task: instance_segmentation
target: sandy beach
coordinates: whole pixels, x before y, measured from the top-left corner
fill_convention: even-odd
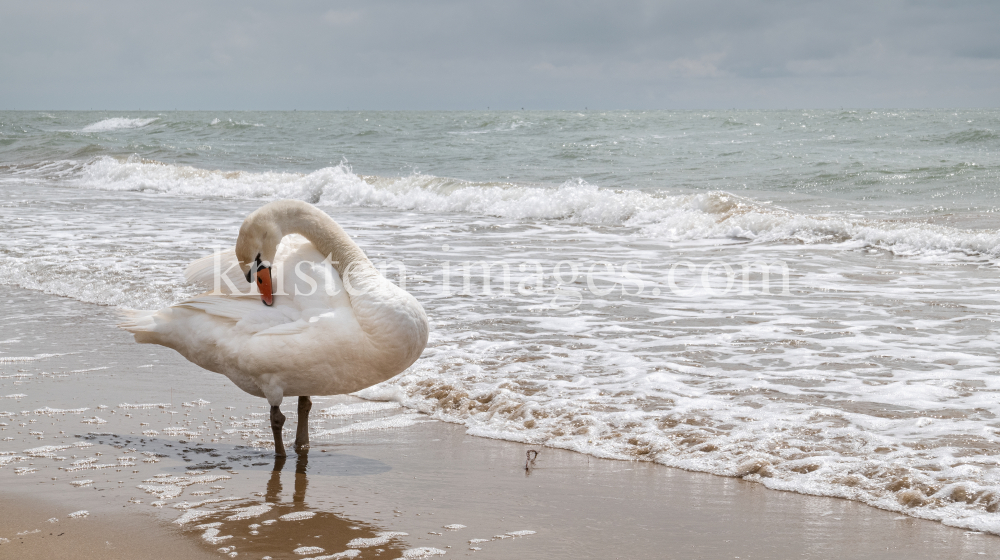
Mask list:
[[[744,480],[683,471],[649,463],[603,460],[572,452],[469,436],[463,426],[439,422],[390,402],[374,402],[348,397],[316,398],[313,445],[309,453],[277,461],[266,445],[263,402],[241,393],[221,376],[200,370],[168,349],[136,344],[116,328],[117,310],[17,289],[8,294],[8,342],[0,359],[0,481],[0,551],[4,557],[47,558],[72,553],[75,558],[194,558],[198,557],[283,558],[412,558],[436,556],[482,558],[1000,558],[999,538],[882,511],[851,501],[774,491]],[[528,449],[540,451],[532,469],[524,469]],[[290,427],[296,420],[293,407],[285,403]]]
[[[177,531],[148,515],[135,515],[135,511],[122,514],[106,503],[99,512],[93,505],[92,496],[63,497],[66,499],[41,499],[33,492],[20,492],[6,486],[0,501],[0,525],[7,540],[1,550],[3,558],[89,558],[151,560],[170,557],[199,559],[218,558],[218,554],[213,554],[193,540],[180,537]],[[78,503],[92,509],[86,517],[71,518],[66,515],[67,509]]]

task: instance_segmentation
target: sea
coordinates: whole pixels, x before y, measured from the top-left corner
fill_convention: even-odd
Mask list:
[[[843,498],[971,530],[1000,534],[1000,110],[289,112],[164,111],[0,112],[0,285],[109,308],[157,310],[200,292],[182,276],[188,263],[234,244],[242,219],[267,201],[290,197],[314,203],[340,223],[383,271],[421,301],[431,322],[430,341],[421,358],[406,372],[357,396],[401,405],[439,420],[464,425],[469,434],[736,477],[779,490]]]

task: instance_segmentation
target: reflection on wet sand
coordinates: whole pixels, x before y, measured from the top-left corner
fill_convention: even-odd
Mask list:
[[[304,503],[306,490],[308,483],[307,473],[308,463],[308,452],[298,454],[295,465],[295,481],[293,497],[293,503]],[[287,456],[276,456],[273,467],[272,473],[268,481],[265,500],[269,502],[279,502],[278,495],[282,492],[281,473],[287,461]]]
[[[313,456],[305,449],[292,459],[249,446],[218,443],[207,444],[102,432],[79,436],[82,445],[106,445],[125,453],[125,457],[146,456],[144,463],[165,460],[176,465],[163,467],[136,488],[156,497],[153,506],[179,510],[173,523],[182,527],[183,533],[196,538],[201,545],[233,557],[311,558],[318,559],[381,557],[387,552],[407,550],[407,546],[398,539],[407,533],[388,531],[371,523],[354,520],[309,504],[306,494],[311,477],[316,482],[331,482],[333,477],[354,477],[388,472],[391,467],[380,461],[314,448]],[[264,487],[256,491],[243,485],[243,491],[251,490],[251,496],[224,496],[221,484],[230,481],[236,473],[235,467],[255,471],[270,469],[268,478],[255,477]],[[79,468],[88,473],[101,466],[87,459],[78,467],[74,462],[63,470],[74,472]],[[106,465],[121,469],[138,467],[136,460]],[[200,490],[212,484],[211,490]]]
[[[332,560],[336,558],[362,558],[366,556],[382,556],[386,552],[400,553],[408,547],[396,538],[407,534],[387,532],[370,523],[350,519],[332,512],[310,508],[307,502],[307,490],[309,482],[309,452],[302,452],[291,464],[286,457],[275,457],[272,472],[266,483],[263,501],[252,505],[242,502],[216,506],[214,511],[198,518],[199,523],[188,534],[199,535],[205,546],[233,556],[271,557],[278,558],[296,556]],[[291,502],[283,497],[284,488],[291,476],[293,482]]]

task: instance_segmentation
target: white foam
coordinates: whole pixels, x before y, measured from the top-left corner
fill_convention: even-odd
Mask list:
[[[270,511],[273,507],[269,504],[265,503],[235,509],[231,510],[232,515],[226,518],[228,520],[243,520],[258,517]]]
[[[348,549],[350,550],[343,551],[339,553],[314,557],[308,560],[335,560],[350,559],[355,558],[361,555],[361,551],[356,549]]]
[[[187,511],[174,521],[175,524],[182,525],[193,522],[209,516],[217,512],[215,510],[207,509],[192,509]]]
[[[86,459],[72,462],[71,465],[67,467],[61,467],[61,470],[68,472],[73,472],[83,470],[98,470],[112,468],[119,468],[124,465],[122,461],[112,464],[97,464],[95,459]]]
[[[314,546],[302,546],[293,550],[293,554],[303,555],[320,554],[326,551],[323,548]]]
[[[160,119],[157,118],[134,118],[114,117],[93,123],[84,127],[81,132],[100,132],[123,129],[140,128]]]
[[[320,430],[311,434],[311,437],[321,437],[340,434],[380,430],[395,429],[407,427],[420,423],[430,421],[425,415],[417,413],[405,413],[386,418],[362,422],[357,422],[344,427],[326,430]]]
[[[347,546],[353,548],[369,548],[387,545],[393,539],[404,536],[408,536],[408,533],[402,532],[378,532],[375,537],[367,538],[355,538],[348,542]]]
[[[401,558],[406,559],[411,559],[428,558],[434,556],[441,556],[446,554],[445,550],[429,547],[421,547],[417,548],[412,548],[403,551]]]
[[[67,517],[76,519],[79,518],[83,518],[89,516],[89,511],[85,510],[78,510],[80,511],[73,512],[67,515]]]
[[[253,428],[258,426],[262,424],[264,420],[244,420],[242,421],[234,421],[230,422],[230,427],[235,428]],[[239,430],[226,430],[226,433],[239,433]]]
[[[184,488],[178,485],[173,485],[169,484],[159,485],[139,484],[137,488],[151,494],[155,494],[159,500],[167,500],[175,498],[179,496],[183,493]]]
[[[309,519],[315,516],[315,512],[307,511],[300,511],[283,515],[278,518],[283,521],[297,521],[302,520]],[[268,524],[265,521],[264,524]]]
[[[172,405],[168,403],[143,403],[137,404],[121,403],[118,408],[127,409],[150,409],[154,408],[167,409],[172,407]]]
[[[231,475],[210,474],[204,474],[202,473],[194,474],[198,471],[191,471],[188,473],[192,476],[187,477],[186,481],[177,482],[180,484],[184,485],[203,484],[208,484],[220,481],[232,479]]]
[[[247,501],[243,498],[234,496],[229,497],[221,498],[212,498],[192,503],[184,502],[173,505],[173,508],[182,510],[187,509],[199,508],[204,505],[216,503],[235,501]]]
[[[48,446],[44,446],[29,449],[22,452],[32,457],[43,458],[50,458],[55,457],[56,452],[71,448],[71,445],[52,445]]]
[[[169,426],[162,429],[163,434],[170,436],[178,436],[195,437],[199,436],[199,432],[194,432],[184,428],[180,427],[173,426]]]
[[[3,467],[9,464],[21,461],[28,459],[24,456],[12,455],[5,455],[0,457],[0,467]]]
[[[67,409],[58,409],[47,407],[46,407],[33,411],[34,414],[39,415],[66,414],[80,414],[90,409],[87,408]]]
[[[207,542],[211,544],[218,544],[227,540],[233,538],[233,535],[220,535],[220,531],[215,528],[211,528],[204,531],[202,538]]]
[[[230,119],[223,121],[218,118],[213,118],[209,123],[210,126],[223,125],[229,127],[241,128],[244,127],[264,127],[264,124],[256,123],[252,123],[245,121],[234,121]]]
[[[363,403],[344,404],[340,404],[321,410],[317,413],[318,416],[331,418],[381,412],[401,408],[400,403],[390,402],[361,402]]]

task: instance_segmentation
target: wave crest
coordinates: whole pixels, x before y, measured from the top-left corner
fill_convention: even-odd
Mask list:
[[[166,164],[136,158],[120,161],[104,155],[85,165],[76,183],[83,187],[110,190],[147,191],[186,196],[213,196],[262,199],[295,198],[321,205],[375,207],[438,213],[469,213],[518,220],[550,220],[573,223],[634,228],[638,235],[668,241],[685,241],[703,239],[739,239],[763,242],[840,243],[849,242],[886,249],[898,254],[958,253],[1000,256],[1000,232],[993,230],[967,230],[925,223],[850,218],[839,215],[802,215],[721,191],[692,194],[669,195],[633,190],[616,190],[598,187],[577,178],[555,187],[496,182],[475,182],[418,174],[399,178],[357,175],[345,164],[320,169],[310,173],[222,171]]]
[[[130,118],[116,117],[107,119],[86,126],[80,131],[85,132],[100,132],[121,129],[140,128],[158,120],[158,117],[150,118]]]

